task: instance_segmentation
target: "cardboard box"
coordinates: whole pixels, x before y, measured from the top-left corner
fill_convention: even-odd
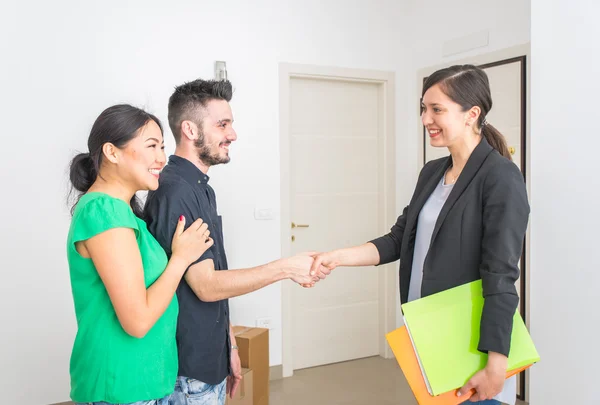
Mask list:
[[[226,405],[253,405],[253,372],[251,369],[243,368],[242,371],[242,380],[234,397],[230,398],[228,394],[226,397]]]
[[[237,326],[233,328],[239,350],[239,354],[242,367],[252,369],[253,373],[253,401],[252,405],[269,405],[269,338],[269,330],[264,328]]]

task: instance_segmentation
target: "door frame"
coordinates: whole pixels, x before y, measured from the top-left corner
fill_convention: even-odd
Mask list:
[[[523,69],[521,73],[521,84],[524,90],[521,101],[525,104],[525,109],[521,111],[522,128],[521,133],[521,169],[525,179],[527,192],[531,201],[531,185],[527,175],[530,171],[530,92],[531,85],[530,62],[530,42],[520,45],[458,60],[452,60],[441,64],[420,69],[417,76],[418,83],[416,100],[420,100],[423,83],[423,78],[442,68],[457,64],[471,64],[484,68],[498,66],[509,63],[520,63]],[[522,309],[521,313],[528,330],[530,327],[530,308],[529,303],[530,285],[529,281],[531,268],[529,264],[530,224],[528,224],[523,249],[523,257],[521,265],[521,291]],[[529,369],[520,374],[520,389],[517,393],[517,398],[529,402]],[[419,144],[418,166],[419,172],[424,164],[425,154],[425,133],[419,115],[418,119],[419,137],[423,139]]]
[[[291,254],[291,230],[290,149],[289,129],[290,121],[290,83],[293,78],[307,78],[379,84],[383,117],[379,124],[379,131],[384,141],[380,144],[378,169],[383,180],[378,187],[382,197],[380,201],[381,235],[387,233],[396,219],[396,196],[395,167],[396,153],[395,114],[395,74],[392,72],[299,64],[279,63],[280,144],[280,181],[281,203],[280,213],[281,243],[281,256],[286,257]],[[385,358],[392,358],[393,354],[386,341],[385,334],[396,328],[396,305],[398,286],[395,263],[378,267],[379,301],[379,330],[380,334],[379,355]],[[291,288],[296,287],[291,280],[284,280],[282,284],[282,357],[283,377],[293,376],[293,338],[292,327],[293,309]]]

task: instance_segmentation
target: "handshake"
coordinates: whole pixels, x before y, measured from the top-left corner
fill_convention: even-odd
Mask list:
[[[335,251],[323,253],[315,252],[305,252],[291,257],[278,260],[272,264],[281,269],[286,273],[286,277],[306,288],[314,287],[315,283],[325,278],[337,267],[339,263],[337,259]]]

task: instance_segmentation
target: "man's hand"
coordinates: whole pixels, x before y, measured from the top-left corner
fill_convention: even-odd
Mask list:
[[[297,283],[305,287],[312,287],[319,278],[309,274],[313,261],[313,256],[316,252],[304,252],[288,258],[281,259],[275,262],[279,268],[284,269],[288,275],[288,278]]]
[[[227,378],[226,393],[230,395],[230,398],[233,398],[237,390],[242,379],[241,368],[241,364],[238,351],[237,349],[232,349],[230,357],[231,374]]]
[[[457,396],[466,395],[470,390],[474,390],[474,395],[469,399],[474,402],[492,399],[502,391],[506,377],[507,359],[504,355],[493,352],[489,352],[488,357],[488,361],[486,367],[478,372],[457,392]]]
[[[309,276],[313,277],[315,281],[323,280],[330,274],[332,270],[336,268],[339,263],[336,251],[330,251],[332,252],[320,253],[316,252],[312,253],[313,261],[310,270]],[[304,288],[312,287],[314,283],[310,284],[301,284]]]

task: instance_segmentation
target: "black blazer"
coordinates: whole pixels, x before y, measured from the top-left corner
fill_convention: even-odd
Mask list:
[[[518,297],[515,284],[519,276],[518,264],[520,259],[530,210],[523,176],[516,165],[501,155],[483,138],[469,158],[441,211],[434,228],[430,246],[424,262],[422,287],[421,292],[423,297],[482,278],[484,301],[478,349],[484,352],[491,351],[509,355],[513,315],[518,305]],[[451,164],[451,157],[445,157],[427,163],[421,171],[412,199],[388,234],[372,241],[379,251],[381,265],[400,259],[400,292],[401,304],[407,301],[411,275],[418,217],[423,206]]]

